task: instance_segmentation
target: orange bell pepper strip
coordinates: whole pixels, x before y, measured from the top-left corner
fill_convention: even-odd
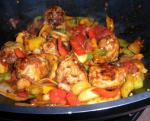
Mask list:
[[[75,94],[71,92],[68,92],[66,96],[67,102],[69,105],[74,106],[75,106],[80,104],[80,102]]]
[[[58,51],[61,56],[67,56],[69,52],[68,51],[65,47],[64,49],[61,39],[58,39]]]
[[[77,55],[82,55],[86,53],[84,49],[80,44],[79,42],[75,40],[71,40],[70,42],[73,50]]]
[[[113,98],[117,96],[119,92],[119,89],[118,88],[114,90],[110,91],[106,90],[107,89],[98,88],[94,88],[92,91],[96,93],[97,94],[98,94],[103,97],[106,98]]]
[[[16,48],[15,51],[15,55],[19,58],[24,58],[25,56],[24,52],[18,48]]]

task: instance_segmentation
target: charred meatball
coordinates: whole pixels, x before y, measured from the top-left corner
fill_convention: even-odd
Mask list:
[[[43,78],[49,74],[50,67],[49,66],[49,62],[46,58],[41,55],[30,55],[28,56],[24,59],[17,60],[15,64],[15,66],[17,74],[18,77],[23,78],[21,77],[28,79],[32,81],[38,81]]]
[[[89,80],[93,86],[99,87],[100,88],[113,89],[119,87],[124,83],[125,79],[125,77],[124,70],[120,68],[110,64],[101,64],[93,66],[90,69],[89,76]]]
[[[45,19],[48,23],[54,27],[58,26],[59,25],[64,22],[64,17],[65,13],[63,9],[61,7],[57,6],[54,6],[50,8],[45,12]]]

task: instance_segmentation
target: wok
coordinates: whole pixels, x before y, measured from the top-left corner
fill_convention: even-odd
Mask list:
[[[105,18],[106,14],[112,17],[115,23],[115,32],[117,36],[131,41],[138,37],[144,38],[144,47],[142,51],[145,57],[143,61],[149,71],[150,69],[150,46],[149,48],[150,42],[150,23],[149,25],[150,17],[150,6],[149,8],[150,0],[113,0],[109,1],[103,0],[59,0],[9,0],[0,0],[0,42],[1,46],[6,41],[14,39],[16,35],[16,33],[26,28],[27,23],[31,21],[35,16],[42,15],[46,8],[55,5],[60,5],[66,12],[66,14],[74,16],[89,16],[93,17],[98,20],[101,24],[105,24]],[[55,118],[55,120],[64,120],[66,119],[79,120],[102,119],[106,119],[122,115],[139,110],[143,109],[150,104],[150,92],[146,92],[146,88],[150,88],[150,80],[149,73],[146,78],[144,88],[141,89],[135,92],[136,94],[134,96],[119,100],[110,102],[74,107],[27,107],[15,106],[13,101],[9,100],[4,97],[0,96],[0,105],[1,117],[8,115],[12,119],[16,113],[19,119],[29,118],[32,115],[37,121],[37,114],[43,118],[41,119],[48,118]],[[16,28],[12,27],[9,20],[12,18],[20,20],[17,25]],[[107,1],[108,5],[106,10],[104,4]]]

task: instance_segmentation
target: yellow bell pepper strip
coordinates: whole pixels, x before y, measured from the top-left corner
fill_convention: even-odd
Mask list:
[[[106,18],[106,25],[109,30],[114,31],[114,23],[112,18],[107,15]]]
[[[41,29],[38,36],[41,37],[47,37],[50,33],[52,29],[50,25],[47,23],[45,23]]]
[[[0,73],[6,73],[8,70],[8,66],[7,62],[2,62],[4,61],[0,60]]]
[[[24,32],[20,32],[20,34],[19,32],[16,38],[16,42],[23,44],[24,40],[23,37],[24,39],[25,33]]]
[[[67,49],[63,47],[63,44],[60,38],[58,40],[58,50],[60,55],[63,56],[67,56],[69,53]]]
[[[26,40],[25,44],[25,48],[30,51],[32,51],[36,49],[40,48],[41,44],[45,41],[44,38],[40,37],[36,37],[28,40]]]
[[[128,49],[134,53],[136,54],[140,53],[141,47],[143,46],[143,42],[145,41],[141,40],[135,40],[133,43],[129,44]]]
[[[121,94],[123,98],[124,96],[124,98],[129,96],[127,95],[129,95],[131,91],[142,88],[143,87],[144,75],[145,74],[138,72],[140,73],[134,74],[136,75],[132,74],[128,74],[126,78],[126,81],[123,85],[121,89]]]
[[[79,24],[89,26],[93,24],[94,22],[94,20],[92,18],[84,17],[80,19],[82,20],[79,21]]]
[[[99,88],[94,88],[92,91],[96,93],[97,94],[98,94],[103,97],[106,98],[113,98],[117,96],[120,90],[119,88],[118,90],[118,88],[110,91],[105,89]]]
[[[43,88],[43,94],[47,94],[47,93],[55,88],[54,86],[49,85],[45,85],[41,88]]]
[[[126,98],[127,97],[129,96],[130,92],[134,89],[134,85],[132,79],[133,81],[133,76],[129,75],[127,75],[126,80],[126,81],[121,88],[121,93],[122,97]]]
[[[138,73],[134,78],[133,82],[135,91],[137,89],[138,89],[142,88],[144,83],[143,82],[145,78],[144,79],[144,74],[142,73]]]

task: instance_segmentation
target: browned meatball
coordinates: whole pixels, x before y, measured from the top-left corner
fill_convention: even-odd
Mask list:
[[[56,43],[56,40],[54,39],[50,39],[50,40],[45,42],[42,46],[42,49],[44,53],[48,53],[54,55],[58,55]]]
[[[15,64],[15,66],[18,77],[21,77],[19,78],[23,77],[33,81],[38,81],[43,78],[49,74],[50,66],[49,67],[49,62],[44,56],[40,55],[30,55],[28,56],[24,59],[17,60]]]
[[[66,60],[62,61],[59,66],[57,72],[57,81],[60,82],[66,83],[69,84],[74,84],[80,81],[87,81],[87,77],[85,72],[80,69],[80,67],[71,59],[68,60],[67,58]]]
[[[17,49],[18,49],[24,53],[24,48],[22,44],[11,41],[9,41],[6,43],[5,44],[2,48],[0,55],[4,60],[6,60],[7,63],[14,63],[17,59],[18,58],[15,52],[16,50]]]
[[[103,49],[101,50],[105,51],[105,55],[101,56],[98,56],[100,55],[94,57],[94,61],[95,63],[99,63],[112,62],[117,60],[118,59],[119,51],[119,44],[117,38],[113,35],[109,36],[107,36],[101,39],[98,44],[99,49]]]
[[[98,65],[92,66],[90,69],[89,76],[89,80],[93,86],[95,86],[101,88],[113,89],[117,87],[120,87],[123,83],[125,80],[125,75],[124,70],[120,68],[110,64],[100,64]]]
[[[57,6],[52,6],[52,7],[47,10],[46,9],[45,15],[45,19],[48,23],[54,27],[58,26],[59,25],[64,22],[64,17],[65,13],[63,9],[61,7]]]

